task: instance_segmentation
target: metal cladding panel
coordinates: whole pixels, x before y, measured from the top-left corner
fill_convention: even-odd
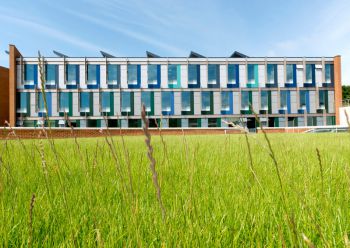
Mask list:
[[[141,114],[142,105],[141,104],[141,92],[137,91],[139,92],[134,92],[134,115],[136,116],[140,116]]]
[[[265,65],[258,65],[258,72],[259,86],[261,87],[265,87],[266,82],[265,81],[265,76],[266,72]]]
[[[201,92],[196,92],[198,91],[194,92],[194,114],[196,115],[200,115],[201,113]]]
[[[128,120],[124,119],[123,119],[119,122],[121,123],[121,127],[124,128],[128,128]]]
[[[80,65],[79,68],[80,68],[79,71],[79,86],[80,84],[79,88],[85,89],[87,88],[86,75],[86,66],[84,65]]]
[[[161,65],[161,88],[168,88],[168,66],[166,65]]]
[[[227,88],[227,82],[228,78],[227,65],[220,65],[220,87],[223,88]]]
[[[335,107],[334,103],[335,99],[334,91],[328,91],[328,109],[329,113],[335,113],[335,108],[334,105]]]
[[[56,92],[52,92],[51,94],[52,108],[51,110],[52,116],[59,116],[59,114],[57,110],[58,110],[58,108],[57,103],[58,105],[57,98],[57,94]]]
[[[188,123],[189,123],[187,118],[183,118],[182,120],[181,118],[181,127],[186,128],[188,127]]]
[[[100,105],[99,94],[98,92],[94,92],[93,95],[93,115],[96,116],[100,116]]]
[[[184,64],[182,64],[181,67],[181,88],[188,88],[188,74],[187,69],[188,71],[188,66]]]
[[[154,92],[154,115],[160,115],[162,114],[161,101],[161,92],[157,91],[159,92]]]
[[[65,79],[64,66],[63,64],[59,64],[58,67],[58,84],[59,88],[65,88]]]
[[[236,114],[240,114],[241,105],[240,101],[241,97],[241,93],[239,92],[233,92],[233,113]]]
[[[107,82],[106,78],[107,74],[107,70],[106,72],[107,69],[105,64],[101,64],[100,67],[100,87],[103,88],[107,88]]]
[[[259,102],[259,92],[254,91],[253,93],[252,91],[252,103],[254,112],[258,114],[260,109]]]
[[[305,126],[306,126],[305,119],[304,117],[298,117],[298,127]]]
[[[29,93],[30,95],[30,113],[32,117],[37,117],[38,115],[37,110],[36,97],[36,93]]]
[[[182,109],[181,102],[181,92],[174,92],[174,114],[177,115],[181,115],[181,107]]]
[[[323,126],[325,122],[325,118],[323,117],[316,117],[316,125],[319,126]]]
[[[272,114],[278,114],[278,108],[279,110],[278,102],[278,98],[277,100],[278,94],[278,92],[276,91],[272,91],[271,94],[271,100]]]
[[[22,84],[22,73],[21,66],[19,65],[16,66],[17,74],[17,79],[16,77],[17,82],[16,80],[17,89],[22,89],[25,87]]]
[[[141,65],[141,88],[148,88],[148,73],[147,69],[148,69],[147,65]]]
[[[285,117],[280,117],[278,118],[279,122],[279,127],[286,127],[288,123],[287,122]]]
[[[72,95],[72,104],[73,112],[73,116],[80,116],[79,107],[79,93],[77,92],[73,92]]]
[[[162,120],[161,118],[161,122],[160,125],[161,123],[161,128],[168,128],[169,126],[169,119],[167,119],[163,118]]]
[[[309,91],[309,95],[310,107],[310,113],[316,113],[316,92],[314,91]]]
[[[128,88],[127,75],[127,65],[122,65],[124,64],[120,65],[121,81],[121,88],[126,89]]]
[[[115,115],[119,116],[121,115],[120,106],[121,105],[120,102],[120,92],[114,92],[114,111]]]
[[[246,72],[247,70],[246,65],[239,65],[239,77],[240,87],[242,88],[246,88],[247,82],[247,72]]]
[[[80,127],[84,127],[83,128],[87,127],[87,120],[80,120]]]
[[[202,118],[201,121],[201,127],[208,127],[208,119],[206,118]]]
[[[213,104],[214,109],[213,113],[216,114],[221,114],[221,92],[217,91],[215,92],[213,92]]]
[[[298,110],[297,103],[297,92],[295,91],[290,91],[291,107],[291,113],[297,113],[297,108]]]
[[[285,83],[284,72],[284,65],[277,65],[277,74],[278,86],[280,87],[284,87]]]
[[[304,81],[304,73],[303,68],[297,68],[296,72],[297,74],[297,83],[298,87],[303,87]]]
[[[200,80],[201,88],[208,88],[208,66],[206,65],[201,65],[200,68]]]
[[[316,68],[315,71],[316,71],[315,74],[316,85],[319,87],[322,87],[323,80],[322,79],[322,68]]]

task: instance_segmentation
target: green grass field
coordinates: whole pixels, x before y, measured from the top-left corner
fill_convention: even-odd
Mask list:
[[[350,233],[350,134],[279,134],[269,135],[277,166],[272,158],[264,135],[248,135],[252,161],[249,156],[245,135],[199,136],[164,136],[164,143],[159,136],[152,136],[152,142],[165,214],[163,218],[152,177],[144,137],[124,137],[124,141],[119,137],[115,137],[112,144],[109,138],[87,139],[54,140],[52,144],[47,140],[23,140],[1,141],[0,152],[0,247],[41,246],[76,246],[80,247],[103,246],[107,247],[124,246],[180,247],[247,246],[253,247],[262,246],[274,247],[289,246],[347,246]],[[281,185],[276,168],[280,171]]]

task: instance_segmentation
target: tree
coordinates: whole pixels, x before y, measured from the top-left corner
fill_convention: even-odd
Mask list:
[[[350,99],[350,86],[348,85],[343,85],[342,88],[342,96],[343,100]]]

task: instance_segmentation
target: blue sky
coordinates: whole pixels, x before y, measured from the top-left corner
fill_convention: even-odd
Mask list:
[[[79,1],[69,0],[52,1],[46,0],[1,0],[0,7],[0,65],[8,66],[8,58],[4,51],[8,49],[8,44],[15,44],[24,56],[36,56],[39,49],[44,56],[53,56],[52,50],[56,50],[71,56],[100,56],[99,49],[117,56],[145,56],[145,50],[164,56],[188,56],[191,49],[206,56],[228,56],[236,50],[251,56],[327,56],[342,55],[343,84],[350,84],[350,0],[316,0],[312,1],[298,0],[281,1],[263,0],[172,0],[83,0]]]

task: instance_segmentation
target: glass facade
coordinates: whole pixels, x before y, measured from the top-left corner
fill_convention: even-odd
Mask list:
[[[306,83],[308,84],[312,84],[316,81],[314,80],[315,78],[315,65],[313,64],[306,64],[305,75],[306,73]]]
[[[128,75],[127,76],[128,80],[128,84],[131,85],[137,85],[138,83],[138,70],[139,72],[138,67],[139,67],[138,65],[130,64],[129,64],[127,68],[128,72],[127,70]]]
[[[107,67],[107,84],[112,85],[120,85],[120,78],[121,80],[120,73],[120,65],[112,64],[108,64]]]
[[[173,114],[174,110],[173,108],[174,108],[173,104],[174,98],[174,94],[173,92],[165,91],[166,92],[162,92],[161,98],[162,104],[162,114],[165,115],[169,114]]]
[[[94,85],[98,84],[99,83],[100,67],[99,65],[89,64],[88,63],[87,70],[87,84]]]
[[[42,92],[38,92],[38,96],[37,94],[38,100],[38,107],[37,105],[38,112],[46,112],[45,108],[45,104],[44,99]]]
[[[330,84],[334,82],[334,65],[332,64],[325,64],[325,83]]]
[[[69,94],[71,93],[67,92],[60,92],[59,95],[59,112],[64,112],[68,113],[69,111]]]
[[[241,94],[241,110],[245,110],[246,111],[250,109],[251,99],[250,100],[251,96],[250,97],[251,93],[252,92],[247,91],[242,91]]]
[[[174,85],[178,83],[178,76],[181,76],[179,75],[178,74],[178,66],[180,65],[173,64],[169,64],[168,67],[168,84]]]
[[[66,64],[66,83],[70,85],[76,85],[78,83],[79,73],[79,65],[68,64],[67,66]]]
[[[90,100],[91,95],[90,92],[81,92],[80,95],[80,112],[86,112],[84,113],[90,112],[90,102],[91,98]]]
[[[132,109],[132,99],[133,95],[132,92],[122,92],[121,95],[121,111],[126,113],[130,113],[133,112]]]
[[[38,78],[37,71],[37,65],[31,64],[25,64],[24,69],[24,83],[27,85],[34,85],[37,81],[37,76]]]
[[[48,64],[44,67],[46,67],[46,84],[49,85],[56,85],[58,76],[58,65],[50,64]]]
[[[204,112],[208,112],[212,111],[212,99],[213,93],[208,91],[204,91],[206,92],[202,92],[201,97],[201,107],[202,105],[201,109],[203,113],[204,110]]]
[[[160,76],[159,74],[159,76],[158,75],[160,72],[159,67],[160,67],[159,65],[149,64],[148,67],[148,84],[155,85],[159,84],[158,83],[158,77],[161,77]]]
[[[153,108],[153,98],[152,100],[153,96],[153,92],[148,91],[146,92],[142,92],[141,95],[141,104],[146,106],[145,107],[146,112],[152,112]]]
[[[192,106],[193,92],[187,91],[183,91],[181,97],[182,107],[182,111],[187,112],[192,111]]]
[[[289,84],[293,84],[294,82],[294,77],[295,77],[294,73],[294,69],[295,65],[291,64],[287,64],[286,67],[286,83]]]
[[[17,113],[27,114],[28,110],[28,105],[29,101],[30,93],[26,92],[20,92],[18,93],[17,108]]]
[[[276,85],[277,83],[277,64],[267,64],[267,82],[266,82],[267,84]]]
[[[193,85],[197,86],[200,82],[200,65],[193,64],[189,64],[188,67],[188,86]]]
[[[228,64],[228,69],[227,67],[228,75],[228,87],[230,87],[230,85],[239,87],[238,86],[239,82],[239,65],[237,64]]]
[[[248,64],[247,68],[248,72],[248,84],[254,85],[256,82],[257,65],[253,64]]]
[[[100,96],[101,98],[101,111],[104,112],[110,112],[111,110],[111,92],[101,92]]]
[[[220,83],[220,65],[216,64],[209,64],[208,67],[208,86],[211,85],[218,85],[216,84]]]
[[[261,91],[261,97],[260,104],[261,110],[263,110],[267,111],[269,108],[269,92],[267,91]]]
[[[230,111],[231,109],[231,104],[232,106],[231,100],[232,100],[231,98],[232,92],[224,91],[222,92],[221,93],[221,111]]]

